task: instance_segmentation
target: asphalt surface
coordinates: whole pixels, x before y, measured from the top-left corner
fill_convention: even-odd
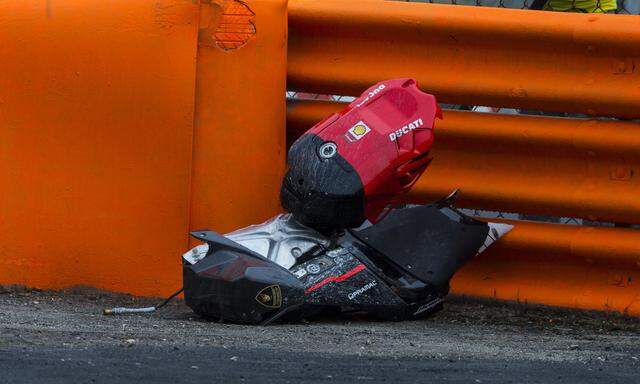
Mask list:
[[[640,383],[640,320],[606,313],[582,312],[451,298],[442,312],[426,320],[399,323],[372,321],[365,318],[320,319],[300,324],[279,324],[263,327],[206,322],[194,315],[179,300],[153,315],[102,316],[101,309],[119,305],[149,305],[157,300],[79,289],[61,293],[0,288],[0,383],[107,383],[257,382],[264,383],[350,382],[509,383]]]

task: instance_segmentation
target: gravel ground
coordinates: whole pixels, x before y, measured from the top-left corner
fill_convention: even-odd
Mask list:
[[[275,381],[296,382],[324,380],[351,381],[363,376],[370,381],[412,382],[431,377],[443,382],[596,382],[606,378],[608,382],[640,382],[640,319],[597,312],[575,311],[473,300],[457,297],[450,298],[441,312],[425,320],[408,322],[382,322],[359,318],[325,319],[299,324],[278,324],[267,326],[245,326],[204,321],[196,316],[178,299],[157,313],[148,315],[102,316],[102,308],[117,306],[143,306],[157,303],[157,299],[141,298],[81,288],[60,292],[29,290],[12,287],[0,289],[0,370],[10,382],[94,382],[127,372],[119,381],[176,382],[214,370],[221,381]],[[136,369],[121,371],[128,363]],[[158,377],[154,372],[166,372]]]

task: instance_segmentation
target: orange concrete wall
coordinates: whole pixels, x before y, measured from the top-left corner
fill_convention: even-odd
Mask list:
[[[196,109],[191,217],[191,229],[209,228],[221,232],[225,232],[268,219],[281,211],[278,198],[280,182],[285,169],[285,109],[284,96],[286,87],[287,11],[287,0],[251,0],[244,3],[217,1],[202,4],[197,63]]]
[[[79,284],[143,295],[166,295],[181,284],[179,257],[188,245],[193,182],[193,226],[224,230],[263,219],[277,210],[277,190],[284,165],[284,100],[286,55],[286,0],[248,0],[251,22],[258,33],[248,35],[244,46],[235,49],[234,25],[238,19],[219,19],[219,9],[231,9],[240,2],[227,0],[190,1],[180,0],[129,0],[123,1],[69,0],[59,1],[9,0],[0,3],[0,284],[20,284],[42,288],[62,288]],[[195,123],[195,162],[192,156]]]
[[[147,1],[137,0],[107,2],[92,0],[39,1],[31,0],[0,1],[0,199],[0,283],[15,283],[38,287],[55,288],[83,284],[105,289],[148,294],[167,293],[157,287],[159,283],[172,287],[179,285],[178,253],[186,247],[193,112],[193,99],[198,6],[191,2],[176,0]]]

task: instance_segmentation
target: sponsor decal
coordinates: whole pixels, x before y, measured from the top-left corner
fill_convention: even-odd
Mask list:
[[[353,142],[360,140],[363,137],[368,134],[371,130],[367,124],[363,121],[359,121],[351,127],[345,134],[348,141]]]
[[[312,274],[316,274],[321,272],[321,269],[319,265],[317,264],[309,264],[306,268],[307,272]]]
[[[389,134],[389,137],[391,141],[395,141],[400,137],[414,130],[423,126],[424,126],[424,122],[420,117],[412,122],[393,132]]]
[[[281,288],[277,285],[272,285],[266,287],[259,291],[255,298],[257,302],[266,307],[271,308],[280,308],[282,305],[282,299]]]
[[[352,300],[363,293],[369,290],[377,285],[377,281],[373,281],[351,293],[347,296],[349,300]]]
[[[301,268],[294,272],[294,274],[297,278],[301,278],[305,276],[307,273],[306,269],[302,268]]]
[[[356,103],[356,107],[359,107],[363,105],[376,95],[381,91],[386,88],[386,84],[380,84],[380,85],[368,93],[368,94],[362,101],[357,104]]]

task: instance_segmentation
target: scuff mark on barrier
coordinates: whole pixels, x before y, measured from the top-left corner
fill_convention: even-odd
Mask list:
[[[199,36],[199,45],[211,47],[215,46],[225,51],[231,51],[242,47],[256,34],[255,17],[255,13],[251,10],[247,4],[239,0],[203,0],[201,4],[201,14]]]

